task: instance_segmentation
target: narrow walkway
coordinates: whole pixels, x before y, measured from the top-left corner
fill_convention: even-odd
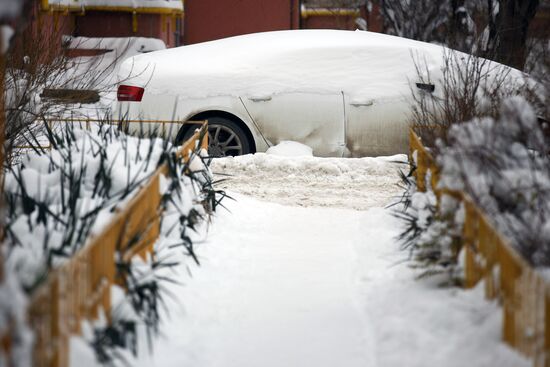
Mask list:
[[[283,205],[263,200],[281,201],[282,196],[261,188],[263,181],[255,181],[259,187],[252,197],[234,193],[236,201],[224,201],[229,211],[222,210],[217,214],[207,240],[199,250],[201,266],[182,267],[176,276],[185,286],[169,286],[174,297],[166,300],[167,308],[163,314],[162,336],[154,342],[154,354],[140,356],[140,367],[406,367],[474,366],[525,367],[531,365],[500,342],[500,313],[497,305],[485,302],[481,292],[438,287],[435,281],[416,281],[412,270],[402,261],[405,256],[394,239],[399,232],[399,224],[383,206],[377,185],[370,189],[377,198],[375,206],[356,203],[361,211],[334,207],[335,200],[321,204],[331,207]],[[396,168],[387,161],[364,161],[365,166],[374,165],[378,174],[386,170],[386,182],[397,182]],[[279,166],[285,162],[278,160],[265,165],[266,175],[280,176],[281,169],[271,169],[275,163]],[[356,173],[362,181],[369,169]],[[399,190],[388,186],[384,195]],[[327,180],[326,176],[312,174],[319,180]],[[240,187],[253,187],[252,179],[247,185],[240,183]],[[354,200],[351,196],[342,200],[345,204]],[[349,179],[353,180],[352,170],[347,170]],[[333,176],[346,171],[333,170]],[[146,344],[139,349],[146,355]],[[296,167],[296,160],[288,165]]]
[[[178,297],[184,304],[187,317],[179,326],[170,325],[165,339],[155,350],[155,366],[223,366],[227,367],[312,366],[372,366],[369,338],[355,283],[356,265],[355,244],[363,239],[361,228],[366,220],[364,212],[348,210],[290,207],[262,202],[239,195],[238,202],[228,203],[231,213],[222,213],[217,220],[202,253],[202,267],[192,270],[194,276]]]

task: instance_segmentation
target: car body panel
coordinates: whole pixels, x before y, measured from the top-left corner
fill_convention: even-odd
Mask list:
[[[166,120],[186,120],[201,112],[217,110],[231,113],[244,123],[254,137],[257,151],[264,151],[271,145],[284,140],[294,140],[310,146],[317,156],[341,156],[345,153],[357,156],[401,153],[407,151],[406,126],[403,121],[402,104],[398,109],[393,102],[410,90],[408,81],[416,71],[411,55],[413,51],[422,52],[431,67],[437,66],[434,55],[442,52],[440,47],[409,40],[366,32],[322,30],[269,32],[236,37],[142,55],[124,63],[121,73],[137,73],[138,77],[129,80],[133,85],[145,87],[145,94],[142,103],[124,102],[119,104],[118,113],[127,113],[129,119]],[[350,103],[360,98],[377,99],[375,105],[360,107]]]
[[[250,96],[242,99],[252,117],[267,140],[274,144],[287,140],[298,141],[312,148],[314,155],[319,156],[342,156],[345,149],[344,116],[343,97],[341,93],[335,94],[316,94],[295,92],[272,95]]]
[[[219,96],[210,99],[206,102],[200,98],[186,98],[182,96],[153,94],[145,93],[142,102],[119,102],[114,111],[115,117],[124,120],[136,121],[130,125],[130,133],[138,134],[142,131],[149,133],[165,130],[163,136],[174,141],[185,121],[191,120],[200,113],[212,111],[221,111],[233,115],[244,123],[253,137],[255,145],[255,150],[264,151],[268,149],[271,144],[265,140],[248,113],[240,98],[232,96]],[[148,121],[144,123],[138,123],[137,121]],[[165,123],[164,130],[161,126]]]
[[[399,96],[381,99],[374,98],[361,100],[354,100],[349,96],[345,96],[346,106],[346,144],[349,156],[354,157],[385,155],[391,155],[403,153],[408,153],[408,136],[410,103],[406,98]]]
[[[435,45],[376,33],[327,30],[300,30],[258,33],[160,51],[138,56],[124,62],[119,76],[127,84],[146,88],[142,103],[120,102],[117,109],[131,119],[172,120],[185,120],[205,111],[224,111],[233,115],[247,127],[254,139],[257,151],[264,151],[271,145],[284,140],[293,140],[312,146],[315,154],[339,156],[345,151],[352,156],[381,155],[408,152],[407,125],[409,110],[418,81],[433,78],[436,94],[442,92],[439,82],[444,66],[445,48]]]

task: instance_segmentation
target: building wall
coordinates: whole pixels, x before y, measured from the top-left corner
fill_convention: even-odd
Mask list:
[[[151,37],[163,40],[168,47],[173,47],[182,44],[183,38],[183,15],[143,14],[136,14],[134,24],[134,17],[131,12],[109,11],[87,11],[83,12],[55,11],[43,11],[40,5],[40,1],[35,1],[30,19],[30,29],[44,37],[49,37],[54,34],[58,36],[65,35],[92,37]],[[55,42],[60,44],[61,40]]]
[[[531,37],[544,39],[548,39],[550,36],[550,1],[538,5],[540,6],[530,26],[529,32]]]
[[[335,8],[317,7],[311,6],[306,8],[302,8],[301,15],[301,28],[306,29],[329,29],[354,30],[359,28],[356,22],[357,18],[363,18],[367,23],[367,30],[375,32],[382,32],[382,25],[378,3],[374,3],[370,12],[366,6],[361,6],[345,8]]]
[[[24,57],[30,54],[41,59],[41,62],[48,63],[57,57],[63,51],[62,44],[62,36],[72,34],[75,20],[72,14],[63,15],[62,13],[46,13],[41,11],[37,2],[31,8],[31,12],[26,20],[28,23],[23,26],[24,30],[16,40],[13,51],[16,59],[22,61]],[[34,50],[40,50],[40,55],[35,54]],[[13,24],[17,27],[19,25]]]
[[[349,30],[353,30],[357,28],[355,24],[355,16],[346,15],[346,16],[331,15],[329,16],[309,16],[302,19],[302,24],[301,28],[306,29],[332,29]]]
[[[368,27],[367,31],[378,32],[380,32],[379,33],[383,31],[383,22],[380,11],[380,6],[378,1],[373,1],[371,11],[366,14],[366,18]]]
[[[190,44],[239,35],[257,32],[278,30],[299,29],[299,0],[243,0],[237,1],[207,0],[186,0],[185,7],[184,44]]]
[[[162,39],[168,47],[173,47],[177,45],[176,26],[177,18],[169,15],[149,14],[136,14],[137,28],[134,33],[134,19],[132,14],[124,12],[95,12],[86,12],[84,16],[76,16],[76,26],[74,32],[74,36],[97,37],[148,37]]]

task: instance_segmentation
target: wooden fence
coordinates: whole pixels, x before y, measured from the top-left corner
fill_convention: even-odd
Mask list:
[[[96,320],[102,309],[108,318],[111,307],[111,285],[122,283],[116,277],[116,268],[115,257],[117,253],[127,260],[136,254],[145,257],[152,252],[154,244],[160,233],[161,196],[159,183],[161,175],[167,172],[168,168],[165,164],[159,168],[145,186],[141,188],[129,203],[117,213],[101,234],[90,239],[84,248],[68,261],[48,274],[47,279],[31,296],[29,310],[29,323],[35,334],[35,341],[33,359],[33,367],[68,367],[70,335],[79,335],[82,320]],[[208,145],[207,123],[205,121],[192,137],[183,144],[179,151],[183,159],[187,161],[199,142],[202,148],[207,149]]]
[[[533,359],[535,367],[550,367],[550,284],[546,282],[514,248],[510,243],[496,228],[484,212],[465,193],[451,193],[461,199],[465,207],[465,220],[462,239],[462,244],[465,251],[465,287],[474,287],[480,280],[484,280],[485,294],[488,299],[498,299],[502,305],[503,313],[503,323],[502,336],[504,341],[523,354]],[[415,175],[417,180],[418,190],[426,191],[426,176],[430,173],[430,184],[438,197],[443,193],[437,186],[439,175],[439,170],[433,157],[423,145],[419,138],[411,128],[410,135],[410,149],[411,157],[415,157],[416,167]]]
[[[150,132],[160,137],[169,139],[171,133],[178,132],[182,125],[187,124],[195,124],[199,122],[195,121],[190,121],[184,122],[180,121],[158,120],[124,120],[120,122],[115,120],[107,124],[114,126],[122,125],[122,129],[126,129],[133,125],[152,125],[156,127]],[[56,131],[57,128],[62,128],[68,125],[82,129],[90,130],[92,124],[104,124],[107,122],[101,119],[83,118],[70,118],[68,119],[56,118],[45,120],[49,130]],[[24,145],[17,145],[13,148],[20,150],[32,150],[36,147],[46,150],[51,150],[52,146],[46,135],[41,136],[43,137],[39,137],[38,144],[35,144],[34,147],[28,144]]]

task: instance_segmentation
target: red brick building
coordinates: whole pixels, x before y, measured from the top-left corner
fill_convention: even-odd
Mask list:
[[[74,36],[97,37],[149,37],[163,40],[168,47],[190,44],[232,36],[264,31],[298,29],[364,29],[377,32],[383,31],[382,21],[377,0],[370,5],[364,0],[176,0],[34,0],[36,5],[31,21],[39,26],[40,32],[47,32],[52,29],[61,29],[61,33]],[[543,0],[532,27],[538,31],[531,34],[547,34],[548,16],[548,0]]]
[[[381,23],[378,18],[377,5],[369,10],[363,2],[346,2],[347,6],[334,7],[334,1],[304,0],[271,0],[267,1],[249,0],[233,1],[211,0],[185,0],[185,19],[184,44],[190,44],[243,34],[266,31],[296,29],[342,29],[353,30],[361,27],[363,21],[367,24],[368,30],[381,31]]]
[[[243,34],[266,31],[296,29],[300,28],[300,13],[299,0],[272,0],[266,1],[250,0],[232,1],[210,0],[185,0],[185,19],[184,44],[190,44]]]
[[[176,0],[35,0],[35,6],[31,20],[43,33],[55,29],[66,35],[90,37],[148,37],[162,39],[168,47],[195,43],[232,36],[250,33],[275,30],[327,28],[334,29],[354,29],[361,28],[361,19],[367,22],[369,30],[380,31],[381,27],[375,7],[370,13],[365,5],[358,5],[343,7],[325,6],[332,1],[306,0],[246,0],[234,1],[210,0]]]
[[[31,22],[43,32],[51,32],[56,30],[63,34],[76,36],[93,37],[148,37],[162,39],[168,47],[181,46],[183,39],[183,0],[140,0],[136,1],[126,0],[89,0],[85,1],[77,0],[36,0]]]

